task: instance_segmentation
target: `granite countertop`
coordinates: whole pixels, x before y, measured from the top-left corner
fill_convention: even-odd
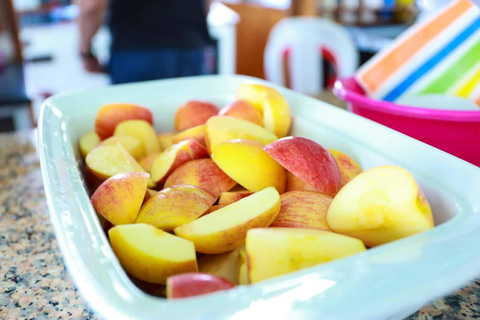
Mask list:
[[[0,319],[99,319],[89,308],[77,290],[65,268],[50,222],[42,182],[38,158],[35,147],[36,143],[34,131],[11,134],[0,134],[0,309]],[[436,300],[407,319],[465,319],[480,318],[480,282],[474,281],[464,288],[443,299]]]

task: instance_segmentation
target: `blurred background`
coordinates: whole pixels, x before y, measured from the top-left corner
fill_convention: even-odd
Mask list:
[[[448,0],[265,0],[206,1],[204,16],[195,16],[188,4],[191,0],[182,1],[185,12],[168,5],[169,1],[157,1],[149,13],[142,13],[146,6],[132,1],[111,0],[106,8],[102,8],[106,1],[84,0],[0,0],[0,131],[13,131],[35,126],[41,104],[48,96],[67,91],[94,88],[108,85],[113,81],[118,83],[186,75],[191,71],[173,73],[165,71],[143,78],[138,75],[143,64],[149,64],[148,50],[142,47],[141,56],[122,49],[139,46],[153,37],[157,42],[164,43],[169,51],[156,52],[154,58],[160,68],[170,64],[177,51],[169,49],[179,43],[170,41],[177,33],[184,36],[181,45],[196,42],[201,50],[202,69],[194,74],[242,74],[266,79],[325,100],[332,99],[329,89],[338,76],[348,76],[385,46],[410,25],[447,4]],[[148,24],[155,24],[156,9],[159,17],[171,17],[175,23],[164,23],[161,27],[153,28]],[[199,17],[205,17],[208,35],[200,42],[202,22],[190,23]],[[149,16],[153,19],[129,19],[135,14]],[[131,69],[135,77],[118,74]],[[115,55],[115,64],[108,64],[113,51]],[[90,27],[95,19],[101,21],[98,27]],[[292,47],[296,47],[300,53],[292,55]],[[112,34],[114,45],[118,50],[111,50]],[[182,25],[190,25],[190,31]],[[78,24],[84,23],[82,30]],[[313,43],[322,45],[312,47]],[[188,61],[194,61],[189,55]]]

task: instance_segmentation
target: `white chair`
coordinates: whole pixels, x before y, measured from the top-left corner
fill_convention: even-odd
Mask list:
[[[323,90],[324,81],[323,74],[322,51],[327,52],[332,56],[336,70],[337,77],[347,77],[352,75],[358,66],[359,60],[359,55],[356,45],[347,30],[340,25],[332,21],[319,18],[285,18],[276,24],[270,32],[264,55],[264,68],[266,79],[280,85],[285,86],[284,57],[284,51],[289,50],[289,71],[290,77],[289,81],[293,90],[312,95],[317,94]]]

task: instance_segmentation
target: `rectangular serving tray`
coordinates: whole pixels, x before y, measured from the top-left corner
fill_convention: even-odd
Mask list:
[[[444,295],[461,286],[480,273],[480,169],[455,157],[383,126],[320,101],[258,79],[242,76],[203,76],[114,86],[87,91],[56,95],[46,100],[42,107],[38,129],[41,166],[47,200],[56,237],[67,267],[78,288],[91,307],[102,316],[109,319],[390,319],[400,319],[412,313],[430,300]],[[95,116],[100,106],[107,103],[128,102],[144,105],[153,111],[156,131],[172,131],[175,111],[184,102],[190,99],[208,100],[222,107],[234,100],[238,85],[245,81],[263,83],[278,89],[289,101],[294,119],[292,135],[310,138],[329,148],[341,150],[352,156],[365,169],[388,164],[399,165],[410,171],[420,184],[431,204],[437,227],[427,232],[374,248],[351,257],[324,264],[249,286],[240,286],[232,290],[183,300],[171,301],[147,295],[134,286],[118,262],[100,225],[87,193],[80,168],[82,162],[77,146],[80,135],[92,130]]]

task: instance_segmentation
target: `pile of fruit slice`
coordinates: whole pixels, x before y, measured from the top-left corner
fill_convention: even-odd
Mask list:
[[[292,122],[289,105],[282,95],[272,88],[255,84],[242,84],[237,91],[237,101],[220,110],[212,103],[201,101],[189,101],[178,109],[175,116],[175,132],[155,133],[151,110],[132,104],[112,104],[101,107],[95,120],[95,131],[84,134],[78,143],[86,164],[85,179],[92,193],[91,200],[118,259],[133,280],[150,293],[159,292],[173,298],[193,296],[253,283],[362,252],[368,247],[373,247],[430,229],[434,224],[429,204],[412,175],[404,169],[396,166],[380,166],[363,172],[355,160],[340,151],[327,149],[315,141],[300,137],[288,137]]]

